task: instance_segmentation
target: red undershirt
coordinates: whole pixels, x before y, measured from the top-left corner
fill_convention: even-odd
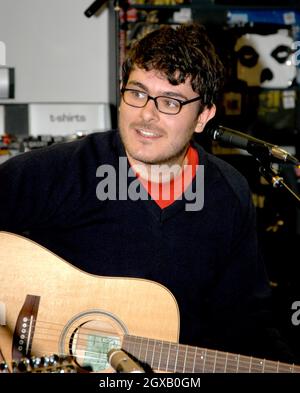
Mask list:
[[[139,180],[144,187],[151,196],[154,201],[158,204],[161,209],[168,207],[170,205],[177,199],[181,196],[191,183],[196,173],[197,166],[199,162],[198,154],[196,150],[191,145],[186,153],[187,162],[184,166],[180,174],[168,182],[160,183],[156,183],[142,179],[137,172],[136,174]]]

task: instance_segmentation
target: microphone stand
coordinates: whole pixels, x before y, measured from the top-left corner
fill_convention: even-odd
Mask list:
[[[260,165],[259,171],[264,178],[276,189],[283,189],[287,190],[289,194],[292,198],[293,202],[296,202],[298,208],[300,208],[300,198],[284,181],[283,177],[279,176],[277,172],[271,167],[271,163],[269,151],[268,147],[249,142],[247,147],[247,151],[252,155],[253,155]]]
[[[89,18],[98,12],[108,1],[109,0],[96,0],[84,11],[84,15]]]

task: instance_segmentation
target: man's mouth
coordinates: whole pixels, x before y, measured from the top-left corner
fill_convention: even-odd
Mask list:
[[[161,133],[160,133],[157,131],[141,128],[135,128],[135,131],[140,135],[143,137],[148,138],[157,138],[161,137]]]

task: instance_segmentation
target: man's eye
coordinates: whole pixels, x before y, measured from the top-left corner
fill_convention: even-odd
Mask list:
[[[144,99],[146,95],[146,93],[139,91],[135,91],[134,90],[130,91],[130,92],[133,98],[142,99]]]
[[[173,99],[170,99],[166,98],[165,100],[164,98],[163,104],[165,107],[174,108],[178,108],[180,106],[179,102]]]

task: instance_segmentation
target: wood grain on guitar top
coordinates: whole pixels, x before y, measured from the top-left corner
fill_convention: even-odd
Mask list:
[[[113,329],[120,330],[112,333],[122,336],[123,332],[119,325],[118,320],[122,323],[124,329],[134,335],[173,341],[177,342],[179,334],[179,313],[176,301],[171,293],[163,286],[147,280],[141,279],[96,276],[82,271],[57,256],[43,247],[21,236],[5,232],[0,232],[0,269],[1,273],[0,288],[0,301],[5,304],[6,312],[6,325],[0,328],[0,340],[2,351],[8,363],[12,360],[11,351],[13,333],[18,315],[28,294],[37,295],[41,297],[32,345],[32,354],[39,355],[50,353],[61,353],[62,340],[65,354],[70,348],[69,338],[78,327],[74,324],[85,326],[90,330],[97,329]],[[76,345],[77,338],[75,333],[72,342],[72,346]],[[69,323],[69,332],[65,329]],[[65,333],[65,337],[60,337]]]

